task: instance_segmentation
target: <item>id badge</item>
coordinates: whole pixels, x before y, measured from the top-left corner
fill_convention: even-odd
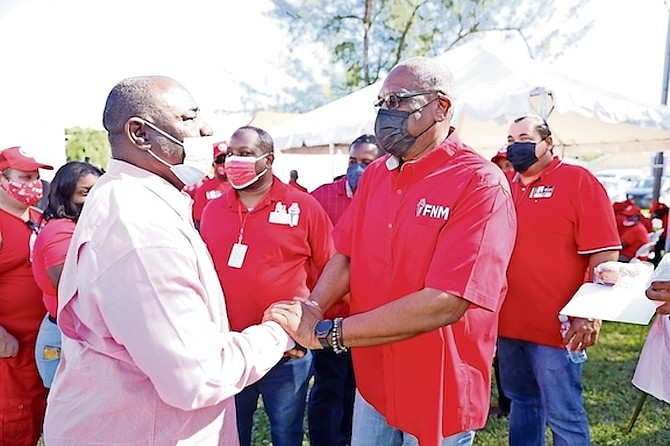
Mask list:
[[[241,268],[245,259],[248,247],[247,245],[240,243],[235,243],[232,248],[228,261],[228,266],[234,268]]]

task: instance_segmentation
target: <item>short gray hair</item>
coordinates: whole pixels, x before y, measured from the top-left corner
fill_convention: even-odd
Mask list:
[[[447,66],[433,58],[417,56],[406,59],[397,65],[396,68],[402,67],[412,73],[416,79],[421,89],[430,90],[438,90],[445,94],[453,103],[457,100],[458,92],[454,76]]]
[[[108,95],[103,114],[103,126],[111,134],[120,131],[128,119],[135,116],[150,120],[160,113],[156,105],[156,84],[166,81],[172,81],[172,79],[161,76],[139,76],[125,79],[116,84]]]

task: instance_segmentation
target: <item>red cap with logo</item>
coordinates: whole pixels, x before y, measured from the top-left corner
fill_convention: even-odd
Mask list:
[[[227,154],[227,145],[226,141],[221,141],[213,144],[213,158],[217,158],[218,156],[223,154]]]
[[[53,166],[41,163],[38,162],[23,149],[17,146],[5,149],[0,152],[0,171],[2,171],[10,168],[28,172],[42,169],[53,170]]]

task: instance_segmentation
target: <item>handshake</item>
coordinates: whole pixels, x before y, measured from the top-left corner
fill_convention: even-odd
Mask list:
[[[263,317],[263,322],[269,321],[273,321],[281,325],[284,330],[293,338],[296,343],[296,347],[286,352],[286,356],[297,358],[304,356],[307,348],[312,349],[321,349],[325,347],[321,341],[317,338],[315,330],[316,324],[323,320],[323,314],[317,303],[303,298],[294,297],[292,301],[288,300],[275,302],[265,310]]]

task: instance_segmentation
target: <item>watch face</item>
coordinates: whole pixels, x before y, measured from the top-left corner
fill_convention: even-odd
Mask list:
[[[315,327],[315,334],[318,336],[325,336],[329,333],[332,328],[333,324],[332,320],[322,320],[317,323]]]

